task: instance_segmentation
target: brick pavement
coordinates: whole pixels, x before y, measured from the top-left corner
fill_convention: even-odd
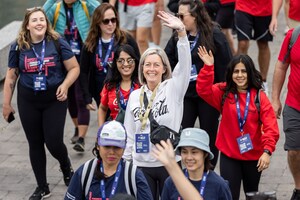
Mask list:
[[[7,124],[0,116],[0,200],[15,200],[28,199],[36,187],[36,182],[31,167],[28,154],[28,145],[21,126],[16,104],[16,94],[14,94],[13,102],[13,106],[16,110],[16,119],[13,123]],[[279,120],[281,135],[280,139],[277,145],[277,149],[272,157],[270,168],[263,172],[259,190],[264,191],[276,190],[278,200],[286,200],[290,198],[293,187],[293,182],[287,164],[286,154],[283,150],[284,135],[282,132],[282,125],[281,120]],[[93,157],[91,151],[97,130],[96,112],[91,112],[91,121],[86,140],[86,149],[85,153],[79,154],[73,150],[69,140],[73,133],[74,128],[68,115],[65,128],[65,140],[74,169],[78,167],[85,161]],[[47,175],[52,195],[48,200],[55,200],[62,199],[67,189],[62,180],[62,174],[59,170],[59,164],[47,151]],[[274,67],[283,37],[284,21],[283,15],[281,12],[279,17],[280,21],[278,34],[273,43],[270,43],[272,58],[268,78],[269,86],[270,90]],[[256,44],[252,43],[249,52],[257,66],[257,51]],[[171,33],[170,31],[164,28],[162,36],[162,42],[161,46],[164,47]],[[1,87],[0,92],[0,101],[2,105],[3,92]],[[283,96],[285,96],[286,90],[284,86],[285,91]],[[244,199],[243,194],[241,198]],[[218,171],[218,166],[216,170]]]

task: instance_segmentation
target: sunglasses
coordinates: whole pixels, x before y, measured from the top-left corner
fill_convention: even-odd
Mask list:
[[[184,20],[184,16],[191,15],[191,13],[181,14],[177,13],[174,15],[180,19],[180,20]]]
[[[130,65],[134,64],[134,59],[132,58],[123,59],[125,58],[119,58],[118,60],[117,58],[117,63],[121,65],[124,65],[127,60],[127,63]]]
[[[30,8],[28,8],[25,10],[29,12],[42,10],[44,9],[41,7],[34,7]]]
[[[103,19],[102,22],[104,25],[108,25],[110,21],[112,24],[113,24],[117,22],[117,18],[113,18],[109,19]]]

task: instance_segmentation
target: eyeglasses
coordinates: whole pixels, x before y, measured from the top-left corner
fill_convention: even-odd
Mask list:
[[[176,15],[175,16],[179,18],[181,20],[185,19],[184,18],[184,16],[191,15],[191,13],[182,14],[176,13]]]
[[[124,65],[126,61],[129,65],[135,64],[134,63],[134,59],[132,58],[123,59],[125,58],[119,58],[118,60],[117,58],[117,63],[121,65]]]
[[[108,25],[110,21],[112,24],[116,23],[117,19],[118,18],[113,17],[115,18],[107,19],[103,19],[102,22],[104,25]]]

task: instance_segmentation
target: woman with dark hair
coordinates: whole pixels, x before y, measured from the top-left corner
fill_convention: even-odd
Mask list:
[[[279,136],[279,130],[275,114],[271,104],[264,92],[261,92],[262,84],[262,78],[260,74],[256,69],[252,60],[248,55],[239,55],[234,57],[227,67],[226,82],[214,84],[214,59],[212,51],[207,52],[205,47],[199,47],[199,56],[205,63],[198,76],[196,88],[198,93],[203,99],[220,112],[222,116],[220,122],[217,136],[216,145],[221,153],[220,158],[220,170],[221,176],[229,182],[233,200],[238,200],[240,197],[240,191],[241,181],[243,181],[244,192],[258,191],[258,187],[262,171],[268,168],[270,163],[270,158],[275,149]],[[256,97],[259,101],[257,106],[255,101]]]
[[[102,90],[101,95],[101,102],[98,111],[98,123],[99,127],[104,123],[108,109],[110,110],[110,118],[115,120],[117,116],[122,118],[117,120],[123,123],[125,118],[118,116],[118,112],[122,109],[124,115],[126,110],[127,102],[131,92],[139,88],[138,76],[139,56],[135,52],[133,48],[129,45],[125,44],[120,46],[115,53],[115,54],[111,68],[111,74],[109,74],[104,82],[106,82]]]
[[[232,56],[228,43],[224,35],[219,28],[210,18],[206,10],[204,5],[201,1],[187,0],[179,0],[179,6],[178,17],[180,18],[185,26],[190,44],[190,48],[192,61],[189,86],[184,99],[184,108],[182,124],[182,128],[194,127],[196,119],[199,118],[200,128],[205,130],[210,135],[210,148],[215,156],[211,164],[216,165],[218,158],[218,151],[215,145],[215,141],[218,125],[219,112],[197,95],[196,88],[196,82],[197,76],[203,64],[203,63],[197,54],[197,49],[200,45],[212,50],[213,53],[216,58],[214,83],[224,81],[226,68]],[[172,69],[174,68],[178,61],[178,57],[176,43],[178,40],[178,34],[175,32],[170,39],[165,49],[165,51],[169,58]]]
[[[227,182],[221,177],[211,170],[213,167],[210,161],[214,156],[210,150],[209,145],[209,136],[205,131],[198,128],[187,128],[182,131],[179,143],[175,150],[181,155],[182,162],[186,168],[183,172],[187,178],[199,192],[201,196],[205,199],[221,200],[232,200],[230,190]],[[177,188],[176,187],[176,183],[173,182],[172,177],[169,177],[165,182],[161,200],[180,200],[182,197]],[[154,149],[154,155],[158,158],[164,153],[157,144],[158,150]],[[175,157],[174,152],[169,152],[169,156]]]

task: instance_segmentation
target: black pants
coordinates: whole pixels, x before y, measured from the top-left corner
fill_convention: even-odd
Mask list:
[[[220,159],[220,173],[221,175],[224,179],[229,181],[229,184],[233,200],[239,200],[240,192],[241,181],[243,181],[243,185],[244,191],[245,193],[249,192],[258,191],[258,188],[261,175],[261,172],[258,172],[257,164],[258,160],[252,161],[237,160],[228,157],[222,153],[221,152]]]
[[[216,165],[218,158],[219,151],[218,150],[215,145],[216,138],[218,126],[219,120],[218,122],[219,115],[220,115],[218,111],[203,100],[202,98],[198,97],[185,97],[184,100],[184,112],[183,116],[182,125],[183,128],[194,127],[195,122],[198,116],[200,124],[200,128],[206,131],[208,134],[210,138],[210,148],[213,154],[214,154],[214,158],[211,162],[214,166]]]
[[[38,186],[42,187],[47,183],[46,172],[46,159],[45,144],[51,155],[59,161],[61,167],[65,167],[69,165],[67,149],[63,141],[65,120],[67,107],[67,101],[61,102],[56,99],[56,89],[49,90],[45,91],[35,92],[33,90],[25,88],[18,83],[18,91],[17,102],[20,118],[29,146],[29,154],[32,167]]]

